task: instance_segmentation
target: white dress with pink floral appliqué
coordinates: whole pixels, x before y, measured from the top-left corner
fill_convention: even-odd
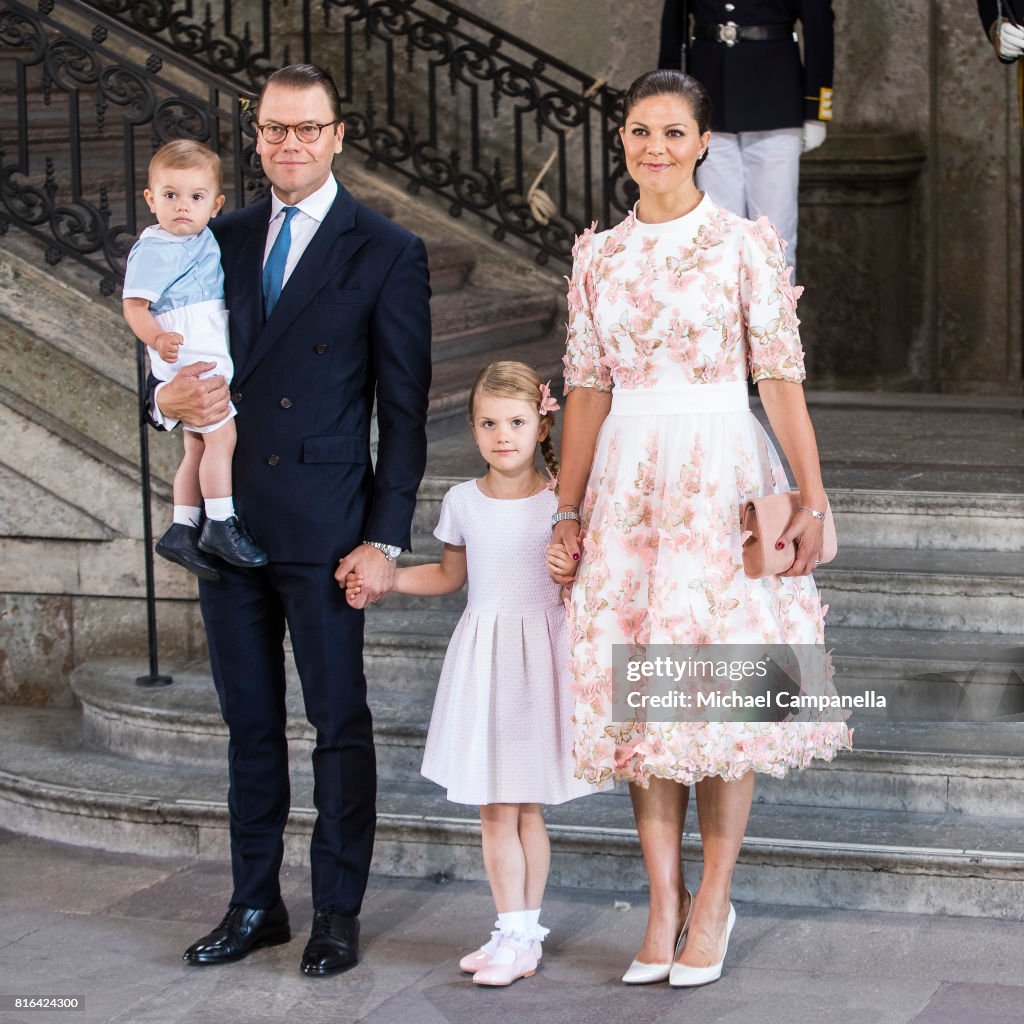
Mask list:
[[[633,213],[609,232],[585,232],[577,241],[568,298],[570,316],[565,363],[565,387],[612,391],[612,407],[600,430],[583,506],[584,551],[570,603],[569,632],[574,701],[574,753],[579,777],[596,784],[613,777],[647,786],[653,776],[688,784],[713,774],[732,780],[751,770],[777,776],[850,747],[850,732],[843,722],[740,723],[616,722],[612,719],[612,645],[761,643],[824,644],[823,609],[812,577],[749,580],[743,572],[738,507],[745,498],[791,489],[772,442],[749,409],[746,378],[803,381],[804,375],[795,299],[778,234],[766,217],[752,223],[717,207],[706,196],[689,215],[661,224],[642,223]]]

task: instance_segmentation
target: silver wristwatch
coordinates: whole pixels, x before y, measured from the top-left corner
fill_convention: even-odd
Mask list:
[[[580,522],[580,518],[578,512],[574,511],[559,511],[552,515],[551,524],[552,528],[560,522],[565,521],[571,521]]]
[[[371,546],[382,552],[387,560],[393,562],[398,558],[402,551],[401,547],[381,542],[368,540],[364,540],[364,544]]]

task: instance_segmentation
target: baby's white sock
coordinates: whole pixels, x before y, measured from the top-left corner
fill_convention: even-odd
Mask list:
[[[193,506],[175,504],[173,507],[173,523],[195,528],[199,525],[202,511],[199,507]]]
[[[235,515],[232,495],[222,498],[209,498],[204,500],[205,508],[206,517],[215,521],[224,521]]]

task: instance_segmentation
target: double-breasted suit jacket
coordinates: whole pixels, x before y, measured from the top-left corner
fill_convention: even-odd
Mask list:
[[[366,538],[408,548],[416,493],[425,466],[426,446],[424,427],[431,374],[426,255],[420,239],[359,202],[340,186],[337,198],[292,273],[268,321],[264,322],[261,276],[270,205],[268,198],[210,223],[222,250],[235,375],[230,388],[238,413],[233,485],[239,514],[272,561],[334,563]],[[378,404],[379,444],[375,471],[370,463],[370,424],[375,394]]]

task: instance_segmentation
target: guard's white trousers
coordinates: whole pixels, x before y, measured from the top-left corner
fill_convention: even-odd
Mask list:
[[[740,216],[754,220],[763,215],[769,218],[787,243],[786,258],[791,268],[796,266],[799,172],[802,144],[802,127],[767,131],[735,133],[716,132],[712,134],[707,158],[697,171],[697,186],[706,191],[714,203]]]

